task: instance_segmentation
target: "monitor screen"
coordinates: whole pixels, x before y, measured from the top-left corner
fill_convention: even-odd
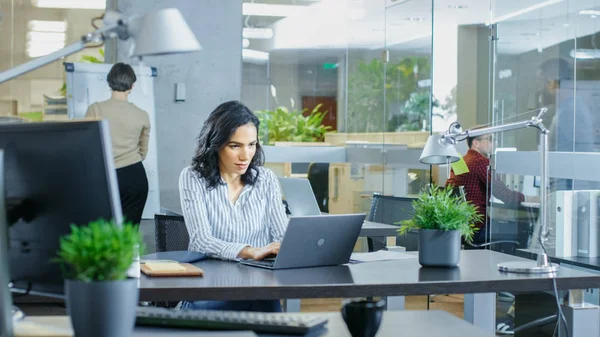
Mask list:
[[[111,151],[110,138],[106,121],[87,121],[83,122],[43,123],[28,123],[8,125],[0,125],[0,147],[4,152],[4,179],[8,222],[9,270],[10,279],[16,288],[24,289],[29,292],[62,297],[64,292],[63,280],[60,266],[51,260],[56,257],[59,246],[59,238],[69,233],[71,224],[84,225],[99,218],[112,219],[120,223],[122,216],[115,169]]]
[[[533,187],[538,188],[539,188],[541,183],[540,180],[541,182],[541,177],[539,176],[535,176],[533,182]]]

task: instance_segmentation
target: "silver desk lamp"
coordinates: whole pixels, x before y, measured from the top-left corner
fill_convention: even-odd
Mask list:
[[[174,7],[155,11],[145,15],[135,15],[127,16],[114,11],[107,11],[103,18],[103,27],[82,37],[79,41],[53,53],[37,58],[8,70],[0,72],[0,83],[2,83],[86,48],[91,43],[103,43],[106,39],[117,38],[124,40],[132,39],[133,43],[130,50],[130,56],[160,55],[198,51],[201,47],[194,34],[185,21],[180,11]],[[0,336],[12,336],[12,303],[8,285],[9,277],[7,237],[8,231],[3,187],[4,179],[3,170],[2,153],[0,148]]]
[[[469,137],[476,137],[484,135],[526,128],[535,128],[540,132],[541,158],[540,211],[541,221],[539,240],[541,246],[543,250],[543,254],[538,254],[537,261],[515,261],[497,264],[500,271],[518,273],[549,273],[556,272],[559,266],[556,264],[550,264],[548,258],[545,246],[545,242],[548,234],[547,225],[548,212],[547,205],[547,192],[549,183],[548,176],[548,130],[543,124],[542,117],[546,112],[548,108],[541,108],[536,116],[524,121],[489,127],[472,130],[462,131],[458,123],[454,123],[449,130],[441,134],[430,136],[421,156],[420,161],[426,164],[442,164],[451,162],[452,153],[456,153],[456,150],[449,150],[449,147],[453,149],[455,144]]]

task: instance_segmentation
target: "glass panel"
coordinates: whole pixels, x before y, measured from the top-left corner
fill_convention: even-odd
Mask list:
[[[600,123],[596,98],[599,94],[598,58],[596,54],[596,36],[600,27],[596,18],[599,3],[583,1],[568,0],[564,1],[495,1],[492,17],[498,22],[498,37],[495,67],[493,69],[494,83],[494,107],[492,120],[496,125],[528,119],[535,115],[534,109],[545,107],[549,110],[542,120],[549,131],[549,149],[554,156],[550,156],[550,180],[547,203],[549,232],[547,246],[550,255],[587,257],[598,256],[598,241],[593,233],[598,225],[598,219],[590,220],[589,212],[596,207],[594,197],[600,189],[600,180],[591,175],[582,178],[587,171],[586,162],[592,163],[599,148]],[[539,184],[533,184],[539,177],[539,171],[526,174],[516,167],[514,172],[502,176],[504,185],[525,197],[526,204],[500,205],[493,201],[491,217],[492,226],[498,226],[491,233],[502,233],[508,222],[516,228],[531,228],[529,233],[522,231],[514,234],[517,239],[527,238],[529,242],[527,248],[539,249],[538,235],[541,225],[538,209],[527,207],[539,203]],[[537,168],[540,148],[539,133],[534,130],[520,130],[501,134],[496,138],[497,146],[519,151],[512,156],[503,156],[504,160],[516,158],[520,151],[531,151],[532,161]],[[582,162],[569,161],[564,155],[575,152],[583,153],[590,160]],[[492,240],[501,236],[492,234]]]
[[[93,5],[87,4],[85,8],[39,8],[34,6],[32,1],[17,1],[12,0],[0,2],[0,39],[3,43],[0,49],[0,71],[4,71],[33,59],[46,55],[80,39],[81,36],[95,30],[90,22],[103,14],[105,1],[93,1]],[[63,62],[103,62],[103,47],[92,47],[15,78],[0,85],[0,122],[6,122],[15,119],[38,120],[63,120],[67,118],[64,80],[65,76]],[[53,105],[50,110],[48,103],[52,99],[65,104]]]
[[[436,116],[442,116],[438,99],[434,97],[433,103],[431,102],[432,90],[432,26],[433,22],[432,1],[424,1],[394,2],[388,1],[385,12],[387,61],[385,65],[385,103],[384,128],[389,134],[386,143],[388,157],[383,178],[383,185],[388,189],[383,193],[398,196],[415,196],[430,182],[429,167],[422,165],[416,160],[411,163],[403,163],[401,158],[406,156],[403,151],[393,149],[405,147],[419,153],[429,136],[432,123],[431,106],[435,109]],[[447,88],[446,93],[450,94],[451,88]]]

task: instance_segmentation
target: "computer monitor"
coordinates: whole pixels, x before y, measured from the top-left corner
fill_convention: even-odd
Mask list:
[[[13,288],[40,295],[64,298],[64,285],[60,266],[50,260],[56,257],[59,247],[59,238],[70,233],[70,224],[83,225],[101,218],[108,220],[114,219],[119,224],[122,220],[122,213],[107,121],[79,121],[75,122],[31,123],[0,125],[0,147],[4,152],[4,177],[5,205],[7,210],[9,273]]]
[[[540,188],[541,181],[541,177],[539,176],[535,176],[533,182],[533,187],[536,188]]]
[[[13,332],[12,327],[12,301],[10,292],[8,287],[9,283],[8,266],[8,240],[7,236],[8,232],[8,228],[6,222],[6,215],[4,198],[3,159],[3,151],[0,149],[0,336],[12,336]]]

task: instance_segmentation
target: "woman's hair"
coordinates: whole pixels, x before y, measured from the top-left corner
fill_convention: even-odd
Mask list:
[[[255,125],[258,133],[259,125],[259,121],[255,114],[247,107],[238,101],[230,101],[221,104],[209,115],[202,128],[198,137],[198,146],[195,154],[192,160],[192,166],[193,170],[199,173],[206,181],[207,188],[212,189],[222,183],[219,168],[219,152],[223,147],[227,145],[231,138],[239,127],[251,123]],[[256,181],[259,175],[258,166],[264,165],[264,154],[257,138],[256,148],[256,152],[249,165],[247,170],[241,177],[243,184],[253,185]]]
[[[110,87],[114,91],[123,92],[131,90],[132,86],[136,81],[137,78],[133,69],[130,65],[119,62],[119,63],[114,64],[107,76],[107,80]]]

